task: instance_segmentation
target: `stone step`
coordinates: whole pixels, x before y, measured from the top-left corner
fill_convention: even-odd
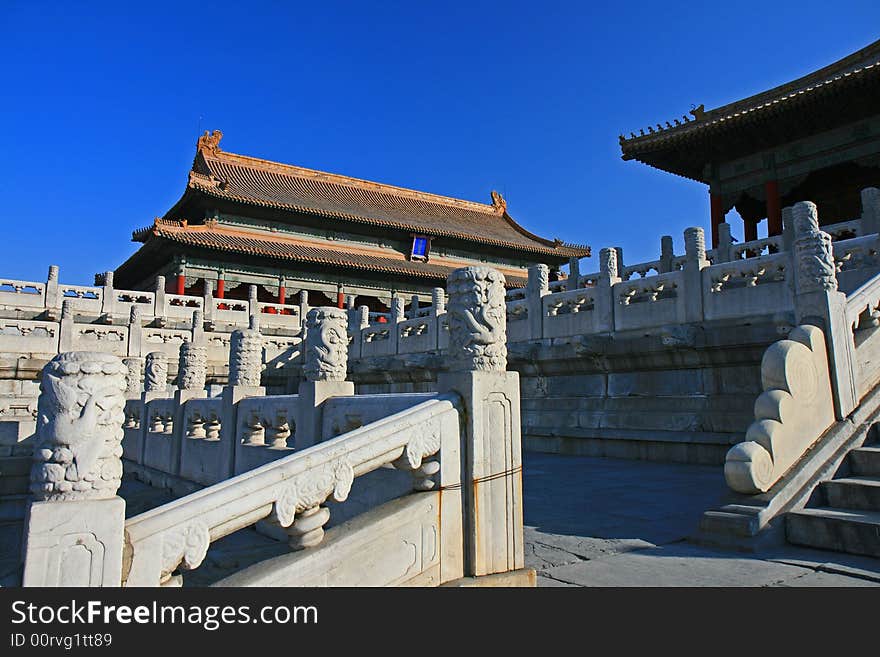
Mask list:
[[[855,475],[866,476],[875,476],[880,477],[880,447],[861,447],[851,451],[848,456],[850,467]]]
[[[880,511],[880,478],[854,476],[824,482],[821,487],[827,501],[827,506],[838,509],[848,509]]]
[[[789,543],[823,549],[875,557],[880,558],[880,512],[874,511],[821,508],[808,508],[786,514],[786,537]]]

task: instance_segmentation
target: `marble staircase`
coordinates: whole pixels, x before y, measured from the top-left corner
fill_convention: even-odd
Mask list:
[[[880,558],[880,444],[875,433],[871,431],[873,440],[869,444],[853,449],[848,453],[835,478],[824,482],[817,488],[810,502],[801,510],[790,512],[786,517],[785,529],[788,542],[794,544]]]

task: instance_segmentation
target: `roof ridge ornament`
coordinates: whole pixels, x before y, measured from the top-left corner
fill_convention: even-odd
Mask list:
[[[220,152],[219,143],[223,136],[222,130],[215,130],[211,132],[206,130],[203,135],[198,138],[197,146],[197,150],[200,151],[204,150],[212,153]]]
[[[496,213],[501,214],[505,214],[507,206],[507,202],[499,192],[493,190],[491,193],[492,203],[494,209]]]
[[[704,104],[700,104],[699,106],[692,108],[689,112],[689,114],[693,115],[696,121],[698,121],[704,118],[706,113]]]

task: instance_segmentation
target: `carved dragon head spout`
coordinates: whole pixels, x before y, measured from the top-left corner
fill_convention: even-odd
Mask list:
[[[507,362],[506,335],[506,305],[504,276],[496,270],[486,267],[466,267],[452,272],[447,279],[447,288],[449,299],[447,310],[450,335],[450,368],[458,370],[505,371]]]
[[[307,316],[306,328],[304,373],[309,381],[344,381],[347,374],[348,342],[347,325],[347,314],[345,310],[331,307],[321,307],[310,310]]]
[[[110,498],[114,496],[121,482],[122,470],[121,460],[127,368],[117,356],[99,352],[66,352],[55,357],[43,370],[38,408],[38,422],[30,489],[38,501],[54,501]]]

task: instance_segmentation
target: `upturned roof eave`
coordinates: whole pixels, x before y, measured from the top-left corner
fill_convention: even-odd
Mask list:
[[[145,258],[153,254],[165,252],[164,245],[169,244],[180,246],[269,259],[281,263],[299,263],[309,265],[336,266],[342,263],[329,263],[323,259],[300,257],[290,253],[287,258],[277,253],[273,254],[251,249],[237,248],[230,244],[200,244],[187,241],[173,231],[167,232],[158,226],[150,234],[141,247],[116,269],[117,273],[135,267]],[[445,281],[448,272],[440,272],[429,270],[421,270],[416,267],[406,267],[367,263],[351,260],[346,262],[345,266],[360,271],[378,274],[388,274],[434,281]],[[527,278],[505,275],[508,287],[520,288],[526,286]],[[451,271],[455,268],[443,264],[434,264],[433,267]],[[407,262],[400,265],[411,263]]]
[[[663,128],[658,124],[658,130],[628,138],[621,135],[619,141],[624,160],[640,159],[636,154],[646,148],[659,149],[673,148],[693,139],[705,136],[707,132],[715,133],[741,128],[743,122],[750,118],[765,119],[780,114],[780,105],[784,106],[781,111],[785,111],[797,99],[846,89],[880,74],[880,39],[862,49],[817,71],[753,95],[695,115],[696,119],[673,127]]]

